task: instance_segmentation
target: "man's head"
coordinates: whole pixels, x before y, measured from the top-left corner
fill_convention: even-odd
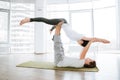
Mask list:
[[[93,60],[89,58],[86,58],[85,61],[84,67],[88,68],[92,68],[96,67],[96,62]]]

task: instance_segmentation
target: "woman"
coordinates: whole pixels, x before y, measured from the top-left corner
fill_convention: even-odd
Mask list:
[[[62,18],[58,19],[49,19],[41,17],[36,17],[38,18],[26,18],[21,20],[20,25],[22,25],[29,22],[43,22],[47,24],[54,25],[51,30],[51,31],[55,28],[58,23],[62,21],[63,23],[61,26],[64,31],[68,37],[72,40],[77,41],[81,46],[85,47],[91,39],[94,39],[92,38],[85,37],[84,35],[78,33],[71,29],[73,28],[68,24],[66,20]],[[94,38],[100,40],[99,41],[99,42],[103,42],[104,40],[104,43],[109,43],[109,41],[104,39],[98,38]]]

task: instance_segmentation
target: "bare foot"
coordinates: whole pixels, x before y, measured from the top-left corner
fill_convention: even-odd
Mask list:
[[[20,25],[22,25],[26,23],[30,22],[30,18],[25,18],[20,21]]]

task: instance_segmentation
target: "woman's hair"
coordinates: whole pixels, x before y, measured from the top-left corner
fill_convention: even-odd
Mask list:
[[[93,61],[88,64],[84,64],[84,67],[87,68],[92,68],[96,67],[96,63],[97,62]]]

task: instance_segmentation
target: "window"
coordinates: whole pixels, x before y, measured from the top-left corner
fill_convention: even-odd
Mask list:
[[[8,43],[8,13],[6,12],[0,12],[0,43]]]
[[[11,17],[10,21],[11,25],[10,23],[10,39],[11,49],[11,53],[33,53],[34,51],[34,24],[28,23],[30,24],[25,24],[21,26],[19,24],[21,19],[25,18],[26,17],[34,17],[34,4],[30,3],[22,3],[12,2],[11,5],[11,12],[10,19]]]
[[[10,7],[9,1],[10,0],[6,1],[2,0],[4,1],[0,0],[0,9],[9,9]]]
[[[0,43],[8,43],[8,28],[9,24],[8,26],[9,21],[8,17],[9,19],[9,2],[5,1],[0,1]]]
[[[0,54],[8,54],[9,52],[9,33],[8,35],[9,31],[9,14],[10,10],[9,12],[10,5],[9,7],[10,4],[9,1],[0,0]]]
[[[110,49],[115,49],[117,44],[117,42],[116,44],[117,40],[116,25],[116,14],[115,7],[108,7],[110,8],[106,8],[94,10],[94,35],[97,37],[99,37],[107,39],[111,41],[111,44],[108,46],[106,47]],[[104,47],[103,45],[102,49]]]
[[[105,46],[101,44],[99,45],[100,49],[105,50],[109,50],[118,48],[116,47],[117,43],[117,38],[120,36],[117,36],[116,29],[116,13],[115,0],[92,0],[92,3],[90,0],[86,1],[88,0],[83,1],[77,0],[78,2],[75,2],[76,0],[68,0],[68,2],[63,2],[58,3],[50,2],[50,4],[48,4],[47,13],[50,13],[47,16],[51,18],[58,17],[63,17],[69,20],[69,23],[71,23],[73,29],[78,32],[84,34],[89,37],[93,36],[103,38],[109,39],[111,42],[111,44]],[[66,36],[62,37],[66,39],[63,40],[70,43],[67,44],[77,44],[71,41],[67,41]],[[67,12],[68,14],[64,13]],[[62,13],[64,14],[61,14]],[[69,52],[69,49],[68,50]]]
[[[79,11],[77,12],[73,12],[71,13],[71,17],[72,29],[81,34],[83,34],[87,36],[92,36],[92,30],[91,32],[92,28],[91,30],[92,26],[92,25],[91,21],[92,23],[91,19],[92,21],[91,17],[92,19],[91,15],[91,11]]]

